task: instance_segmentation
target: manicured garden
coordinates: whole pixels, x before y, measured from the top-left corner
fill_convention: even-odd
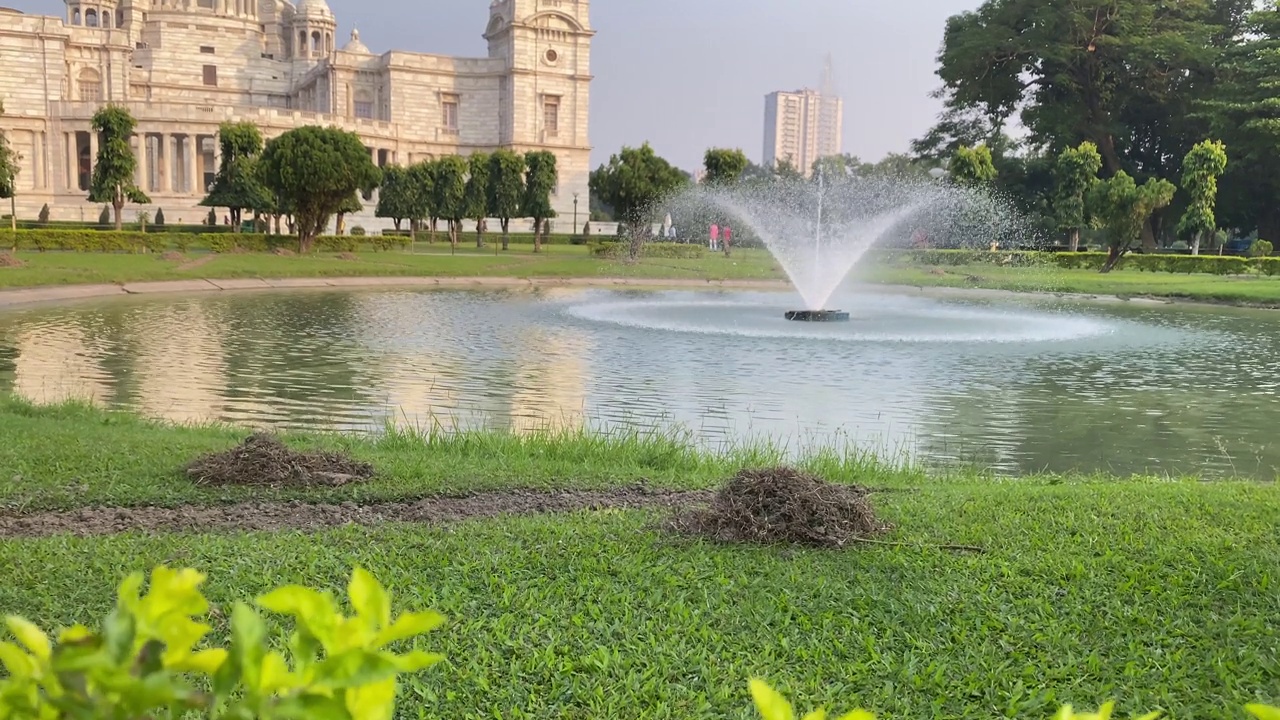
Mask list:
[[[1280,494],[1274,484],[1079,477],[1034,477],[1002,481],[967,473],[940,475],[828,455],[807,464],[831,480],[869,485],[877,515],[895,526],[880,544],[834,550],[724,545],[674,536],[661,529],[662,509],[601,509],[412,525],[365,520],[364,526],[266,532],[130,533],[82,538],[1,532],[0,607],[51,628],[103,616],[123,575],[162,564],[207,572],[215,641],[226,637],[229,604],[295,581],[341,595],[353,566],[365,567],[389,588],[399,611],[434,608],[449,618],[422,646],[445,654],[447,662],[404,678],[398,717],[556,717],[751,718],[747,679],[764,677],[802,707],[869,708],[882,717],[1048,717],[1064,702],[1088,709],[1114,697],[1120,717],[1158,708],[1182,718],[1243,718],[1243,705],[1280,698],[1277,556]],[[709,456],[672,435],[607,437],[579,434],[522,438],[490,433],[432,437],[398,433],[379,438],[292,436],[294,447],[342,449],[374,465],[380,476],[368,484],[316,490],[195,488],[180,470],[194,455],[230,447],[245,434],[234,429],[159,425],[74,405],[38,408],[13,400],[0,404],[0,465],[7,476],[0,502],[6,522],[38,510],[77,513],[105,504],[125,515],[149,504],[194,509],[250,501],[273,513],[287,500],[366,503],[517,489],[624,488],[639,483],[674,489],[710,488],[741,467],[777,461],[774,450],[745,448],[728,456]],[[980,546],[980,553],[939,550],[942,543]]]

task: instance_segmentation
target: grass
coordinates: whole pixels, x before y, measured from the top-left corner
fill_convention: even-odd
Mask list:
[[[991,265],[946,267],[941,275],[936,269],[920,267],[872,267],[862,272],[865,278],[872,282],[929,287],[960,287],[994,289],[1022,292],[1052,292],[1106,295],[1166,297],[1230,303],[1280,306],[1280,276],[1226,276],[1191,274],[1152,273],[1129,270],[1116,271],[1104,275],[1092,270],[1065,269],[1036,267],[1003,267]]]
[[[181,261],[164,261],[153,255],[53,253],[18,253],[27,266],[20,268],[0,268],[0,289],[73,284],[111,284],[160,280],[363,276],[370,277],[404,277],[408,276],[546,278],[611,278],[703,280],[786,280],[777,262],[764,250],[737,249],[731,258],[712,253],[699,260],[647,259],[633,264],[591,257],[585,246],[547,245],[542,253],[534,254],[530,245],[512,244],[511,251],[494,253],[493,244],[483,250],[463,243],[454,255],[445,244],[419,244],[417,252],[360,253],[357,260],[342,260],[333,255],[286,257],[260,254],[192,255],[208,260],[197,267],[184,269]],[[1035,267],[965,266],[945,268],[940,274],[937,268],[867,265],[854,272],[863,282],[928,287],[956,287],[1129,296],[1149,296],[1280,307],[1280,277],[1233,277],[1156,273],[1122,270],[1103,275],[1093,271]]]
[[[654,530],[654,514],[613,512],[477,521],[436,528],[393,526],[320,532],[0,541],[0,607],[53,627],[102,615],[122,574],[161,563],[196,567],[210,574],[209,595],[221,607],[283,583],[300,582],[340,591],[352,565],[361,563],[390,587],[400,608],[434,606],[452,619],[430,643],[450,661],[406,683],[400,707],[403,718],[748,718],[747,678],[764,676],[803,707],[868,708],[887,718],[1047,717],[1064,701],[1086,708],[1116,697],[1122,716],[1160,707],[1181,718],[1240,718],[1244,702],[1280,700],[1280,536],[1274,531],[1280,497],[1276,484],[1070,478],[991,480],[970,474],[943,478],[828,458],[815,466],[841,479],[912,489],[875,495],[877,508],[906,547],[863,547],[843,552],[720,546],[674,539]],[[404,434],[377,439],[295,436],[299,445],[344,445],[377,463],[386,477],[359,493],[387,497],[511,485],[602,486],[646,479],[677,487],[706,487],[743,463],[771,461],[766,450],[729,457],[699,454],[672,436],[601,438],[582,434],[526,438],[489,434],[428,438]],[[106,502],[216,502],[226,499],[191,489],[173,471],[195,452],[225,447],[244,433],[225,428],[178,428],[72,405],[40,409],[10,399],[0,406],[0,471],[7,505],[74,507]],[[984,545],[986,554],[950,554],[923,546],[940,543]]]

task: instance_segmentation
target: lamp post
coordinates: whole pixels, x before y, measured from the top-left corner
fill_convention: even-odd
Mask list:
[[[578,220],[578,211],[579,193],[575,192],[573,195],[574,209],[574,218],[572,234],[576,235],[579,231],[577,220]]]

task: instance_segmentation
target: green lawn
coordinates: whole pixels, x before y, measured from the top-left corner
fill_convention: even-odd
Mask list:
[[[400,707],[404,718],[748,718],[747,678],[763,675],[802,706],[868,707],[886,718],[1048,717],[1061,702],[1088,708],[1115,697],[1124,718],[1141,709],[1164,708],[1179,718],[1241,718],[1244,702],[1280,701],[1279,491],[1275,484],[1178,482],[1140,479],[934,477],[827,459],[814,466],[839,478],[912,490],[875,494],[877,510],[897,527],[887,539],[909,547],[863,547],[840,552],[713,545],[676,539],[654,530],[654,513],[617,511],[468,522],[444,527],[389,526],[308,533],[128,536],[0,541],[0,611],[19,613],[48,626],[103,614],[123,573],[161,563],[197,567],[211,575],[207,592],[219,606],[283,583],[302,582],[340,591],[353,564],[363,564],[392,589],[399,608],[430,606],[447,613],[451,623],[430,640],[450,661],[408,681]],[[7,504],[70,508],[101,503],[211,503],[231,499],[194,491],[174,471],[194,452],[230,445],[241,433],[223,429],[169,427],[71,406],[39,409],[9,400],[0,408],[0,471]],[[447,441],[398,436],[378,441],[297,436],[299,445],[344,445],[376,463],[387,476],[360,494],[403,498],[454,489],[549,485],[593,487],[648,480],[675,487],[704,487],[743,464],[771,457],[710,457],[690,450],[674,439],[547,437],[524,441],[501,435],[466,435]],[[955,554],[920,546],[942,543],[983,545],[985,554]]]

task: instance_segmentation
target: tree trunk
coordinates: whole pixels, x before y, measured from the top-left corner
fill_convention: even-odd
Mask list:
[[[122,231],[122,216],[123,202],[118,200],[113,202],[114,222],[115,229],[117,232]]]
[[[543,220],[539,218],[534,218],[534,248],[533,252],[537,254],[541,252],[541,236],[543,224]]]
[[[429,219],[429,243],[434,243],[436,239],[437,225],[437,219],[433,217]]]
[[[1148,218],[1146,222],[1142,225],[1141,241],[1144,252],[1153,252],[1157,250],[1156,235],[1155,231],[1156,221],[1154,216]]]
[[[1070,231],[1069,236],[1069,248],[1070,252],[1078,252],[1079,248],[1081,234],[1079,229],[1075,228]]]
[[[398,233],[401,229],[401,219],[397,218],[393,218],[393,224],[394,228]]]
[[[477,219],[476,232],[476,248],[485,248],[484,239],[484,229],[482,223],[484,219],[481,218]]]
[[[509,251],[509,218],[502,218],[500,221],[502,233],[502,251]]]
[[[1200,254],[1200,250],[1203,234],[1198,232],[1192,236],[1191,251],[1191,256],[1197,256]]]
[[[456,251],[459,239],[460,222],[453,219],[448,219],[449,227],[449,238],[452,249]]]
[[[241,231],[241,212],[239,208],[229,208],[230,215],[233,227],[232,234],[239,234]]]
[[[1106,261],[1100,270],[1100,274],[1106,274],[1112,271],[1119,263],[1128,250],[1128,248],[1120,248],[1112,247],[1109,251],[1109,255]]]

